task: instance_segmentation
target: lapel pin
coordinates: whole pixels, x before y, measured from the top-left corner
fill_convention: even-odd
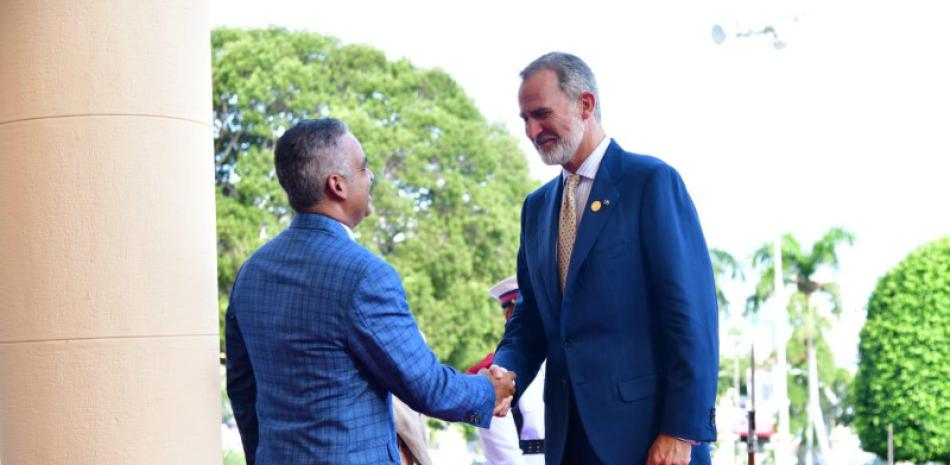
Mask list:
[[[608,199],[606,199],[603,201],[603,205],[605,206],[609,206],[610,202]]]
[[[591,205],[591,210],[594,212],[598,212],[601,208],[601,202],[595,200]]]

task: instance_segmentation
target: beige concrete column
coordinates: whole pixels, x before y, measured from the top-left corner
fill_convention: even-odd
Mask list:
[[[0,15],[0,455],[5,465],[220,464],[220,408],[217,357],[217,317],[209,38],[207,2],[203,0],[5,0]]]

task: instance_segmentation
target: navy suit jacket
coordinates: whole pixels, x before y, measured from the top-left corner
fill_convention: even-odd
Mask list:
[[[226,318],[227,380],[229,394],[249,465],[366,464],[399,464],[392,413],[391,392],[418,412],[451,421],[462,421],[488,428],[494,406],[494,390],[488,379],[480,375],[466,375],[439,363],[426,345],[408,309],[400,278],[391,266],[352,240],[339,222],[317,214],[297,214],[288,229],[262,247],[242,267],[233,286]]]
[[[625,152],[615,141],[611,141],[596,176],[578,228],[563,296],[559,288],[556,255],[559,213],[563,188],[560,175],[528,196],[523,206],[517,272],[521,296],[494,358],[495,363],[518,373],[517,386],[528,386],[543,360],[548,359],[544,395],[546,406],[546,462],[560,464],[567,433],[569,390],[573,393],[585,431],[598,458],[606,464],[645,463],[647,452],[659,433],[700,441],[716,440],[714,409],[718,372],[718,314],[711,263],[695,209],[678,173],[659,159]],[[709,464],[710,458],[707,444],[693,447],[693,464]],[[601,203],[598,211],[591,208],[595,201]]]

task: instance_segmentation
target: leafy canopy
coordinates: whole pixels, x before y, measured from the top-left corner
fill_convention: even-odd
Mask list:
[[[810,339],[815,351],[815,367],[819,389],[817,401],[822,412],[835,422],[851,423],[853,415],[852,401],[849,393],[850,375],[846,370],[836,367],[830,346],[824,337],[831,325],[831,320],[815,312],[816,307],[812,299],[816,293],[826,297],[831,305],[831,316],[838,316],[842,309],[839,289],[837,283],[816,281],[815,274],[822,268],[837,269],[839,264],[837,251],[840,246],[853,244],[855,235],[839,227],[832,227],[811,246],[810,250],[803,247],[792,234],[784,234],[781,239],[781,269],[784,285],[794,285],[795,290],[790,296],[786,308],[793,335],[786,344],[786,355],[789,366],[788,385],[790,429],[793,433],[806,430],[808,417],[807,408],[809,402],[808,381],[809,366],[808,347]],[[761,272],[753,294],[747,301],[747,313],[754,313],[760,310],[765,301],[775,295],[775,282],[776,262],[772,243],[764,243],[752,256],[752,265]]]
[[[498,125],[487,123],[471,100],[451,77],[440,70],[418,69],[406,60],[388,61],[383,53],[365,45],[342,45],[338,40],[320,34],[272,28],[251,30],[217,29],[212,32],[214,136],[218,226],[218,280],[221,312],[226,306],[229,290],[239,266],[258,247],[285,228],[293,214],[276,179],[272,161],[274,144],[281,133],[302,119],[332,117],[343,120],[361,143],[379,182],[374,191],[374,213],[355,230],[357,240],[389,261],[402,275],[411,309],[430,345],[442,361],[461,367],[480,359],[495,346],[503,330],[503,314],[485,291],[491,284],[515,272],[521,201],[536,185],[529,179],[526,160],[515,140]]]
[[[805,250],[791,234],[784,234],[781,239],[781,257],[783,281],[787,284],[794,284],[797,291],[809,298],[814,292],[818,291],[826,295],[832,303],[832,311],[837,315],[841,309],[840,295],[836,283],[821,283],[814,281],[813,276],[822,266],[837,270],[839,264],[837,249],[842,245],[853,245],[855,235],[839,227],[832,227],[821,238],[812,245],[811,250]],[[752,266],[762,271],[754,293],[747,301],[747,312],[757,312],[763,303],[774,294],[775,262],[771,243],[765,243],[753,254]]]
[[[936,461],[950,462],[950,235],[925,245],[914,251],[879,281],[868,302],[867,321],[861,333],[859,346],[860,360],[855,383],[855,423],[864,449],[886,458],[887,425],[893,423],[895,459],[917,462]]]

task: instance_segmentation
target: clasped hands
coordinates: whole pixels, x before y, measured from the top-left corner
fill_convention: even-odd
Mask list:
[[[495,394],[495,407],[493,411],[493,415],[499,417],[505,417],[510,409],[512,400],[515,393],[515,379],[517,376],[515,372],[511,372],[502,367],[493,364],[488,368],[483,368],[477,373],[486,376],[491,382],[493,386]]]
[[[690,461],[692,445],[681,439],[675,438],[661,433],[656,439],[649,451],[647,465],[687,465]],[[477,372],[487,377],[491,382],[495,391],[495,407],[492,415],[502,418],[508,414],[515,391],[515,383],[516,373],[494,364],[487,368],[483,368]]]

